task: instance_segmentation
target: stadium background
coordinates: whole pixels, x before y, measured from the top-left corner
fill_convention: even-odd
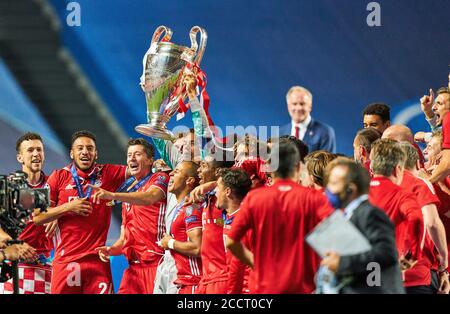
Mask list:
[[[125,163],[126,138],[141,136],[133,131],[136,125],[145,122],[145,99],[138,84],[142,69],[142,57],[148,48],[153,32],[158,25],[166,25],[174,31],[172,42],[190,46],[188,32],[193,25],[200,25],[208,31],[208,43],[201,66],[208,76],[207,90],[211,98],[211,115],[218,126],[262,126],[283,125],[289,121],[284,95],[291,85],[304,85],[314,94],[313,117],[335,127],[339,152],[351,155],[354,133],[362,127],[361,111],[369,102],[382,101],[391,105],[394,121],[408,124],[414,131],[427,129],[417,101],[431,87],[435,89],[447,83],[450,43],[448,39],[450,2],[445,0],[409,0],[381,1],[381,27],[369,27],[366,22],[368,1],[304,0],[213,1],[203,0],[188,1],[178,0],[78,0],[81,10],[81,27],[72,27],[66,24],[68,0],[8,0],[0,2],[0,144],[0,173],[8,173],[18,168],[15,158],[15,141],[22,132],[30,130],[39,132],[46,142],[46,173],[67,163],[70,134],[75,130],[84,128],[94,131],[99,137],[100,162]],[[112,260],[115,286],[118,287],[126,261],[121,257]],[[108,243],[117,238],[120,224],[120,213],[116,210],[111,225]],[[191,123],[188,115],[183,121],[171,121],[170,126]]]

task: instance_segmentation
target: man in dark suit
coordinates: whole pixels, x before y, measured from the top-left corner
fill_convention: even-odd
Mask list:
[[[296,137],[308,145],[309,151],[324,150],[334,153],[336,152],[336,142],[334,129],[326,124],[313,119],[310,114],[312,110],[312,95],[306,88],[299,86],[292,86],[289,90],[286,96],[288,110],[291,117],[291,122],[288,124],[280,127],[280,136],[285,135],[291,135]]]
[[[366,170],[360,165],[346,158],[338,158],[328,165],[326,180],[329,198],[336,208],[344,208],[345,217],[351,221],[355,226],[367,239],[371,245],[371,249],[365,253],[348,256],[340,256],[335,252],[329,252],[320,264],[334,273],[339,282],[350,281],[339,292],[346,294],[362,293],[379,294],[394,294],[405,293],[403,286],[395,239],[394,226],[387,215],[381,210],[368,203],[368,194],[370,178]],[[406,269],[411,266],[410,261],[402,261],[402,265]]]

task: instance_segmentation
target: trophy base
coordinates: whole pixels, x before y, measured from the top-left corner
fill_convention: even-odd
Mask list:
[[[149,137],[152,137],[164,140],[170,140],[174,139],[174,134],[170,131],[165,128],[161,128],[153,126],[149,124],[142,124],[135,127],[136,132],[145,135]]]

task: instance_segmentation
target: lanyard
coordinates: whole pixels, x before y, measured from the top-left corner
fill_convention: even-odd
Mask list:
[[[171,232],[173,224],[173,222],[175,219],[177,215],[177,214],[182,207],[185,202],[185,201],[187,198],[186,196],[175,208],[172,216],[170,226],[171,228],[170,232]]]
[[[222,218],[225,226],[226,225],[231,225],[235,217],[236,216],[233,216],[227,219],[226,216],[227,216],[226,214],[226,210],[223,210],[222,213]]]
[[[117,192],[122,192],[129,193],[137,191],[140,188],[151,178],[152,174],[151,171],[149,174],[137,182],[135,185],[128,189],[131,185],[131,184],[135,182],[135,178],[134,176],[127,179],[116,191]],[[117,201],[113,201],[117,204],[119,204],[122,202],[115,200]]]
[[[134,192],[138,190],[141,187],[151,178],[152,174],[151,171],[150,173],[135,184],[132,188],[128,189],[129,185],[130,187],[132,183],[135,182],[135,177],[133,176],[127,179],[116,191],[117,192]]]
[[[73,179],[75,183],[79,198],[84,198],[89,199],[92,193],[92,188],[88,187],[86,191],[86,194],[84,193],[81,185],[79,176],[76,170],[76,168],[74,164],[72,164],[71,168],[71,172]],[[95,182],[97,177],[97,172],[93,172],[95,173],[91,176],[90,183],[93,186]]]

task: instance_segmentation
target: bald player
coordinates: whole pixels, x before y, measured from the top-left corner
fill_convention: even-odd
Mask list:
[[[383,132],[382,138],[385,139],[385,138],[392,139],[398,142],[408,142],[413,145],[416,149],[419,155],[420,168],[424,168],[425,159],[421,150],[417,145],[414,140],[414,136],[410,129],[406,126],[404,125],[393,125],[389,127]]]

